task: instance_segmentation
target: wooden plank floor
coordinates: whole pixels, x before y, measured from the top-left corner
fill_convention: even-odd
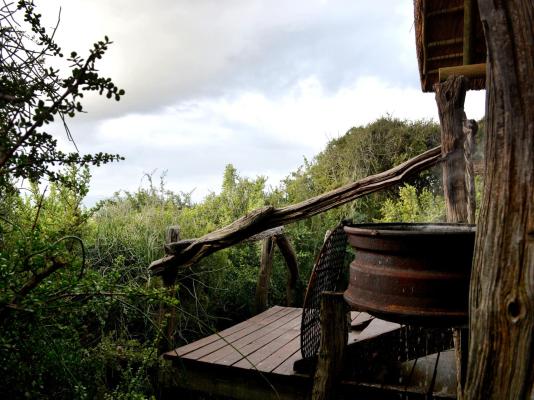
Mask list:
[[[251,369],[264,372],[286,375],[293,375],[293,363],[296,359],[301,358],[300,347],[300,332],[302,309],[276,306],[248,320],[217,333],[163,354],[166,359],[172,360],[177,358],[210,364],[229,366],[242,369]],[[351,316],[354,324],[363,326],[373,318],[366,313],[352,312]],[[349,343],[357,340],[357,331],[352,330]]]
[[[165,353],[164,358],[174,362],[180,382],[173,384],[175,388],[207,392],[240,399],[269,399],[273,398],[286,399],[305,399],[309,396],[313,378],[308,374],[295,372],[293,368],[295,361],[301,359],[300,344],[301,308],[275,306],[260,314],[227,329]],[[349,334],[348,347],[358,346],[375,343],[383,350],[388,352],[387,338],[389,334],[398,343],[397,332],[403,332],[400,325],[375,318],[363,312],[351,312],[352,328]],[[363,383],[349,383],[344,385],[350,392],[349,399],[356,392],[363,394],[370,393],[371,398],[384,394],[385,385],[367,384]],[[392,389],[392,399],[399,393]],[[443,371],[451,369],[447,366],[443,366]],[[410,378],[414,373],[410,369]],[[177,398],[174,394],[168,398]],[[452,398],[446,396],[434,398]]]

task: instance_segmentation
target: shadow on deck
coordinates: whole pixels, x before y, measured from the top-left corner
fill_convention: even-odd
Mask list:
[[[165,392],[165,398],[176,398],[177,393],[184,390],[240,399],[309,399],[313,382],[314,360],[302,360],[300,349],[300,332],[302,309],[276,306],[266,311],[216,334],[204,338],[164,354],[164,358],[172,361],[175,373]],[[456,371],[451,343],[448,332],[441,330],[424,331],[377,319],[365,313],[351,312],[352,328],[349,334],[346,368],[339,385],[338,398],[381,399],[450,399],[456,397]]]

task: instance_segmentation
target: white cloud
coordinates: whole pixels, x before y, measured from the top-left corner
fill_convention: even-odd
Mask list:
[[[93,198],[111,195],[117,189],[135,190],[144,172],[168,170],[168,182],[173,190],[189,191],[196,188],[195,198],[199,199],[210,190],[218,190],[224,165],[231,162],[245,175],[269,175],[273,184],[302,164],[303,155],[310,159],[332,138],[342,135],[352,126],[366,124],[387,113],[395,117],[409,119],[438,119],[433,95],[421,93],[415,51],[412,0],[384,0],[379,8],[372,2],[345,0],[224,0],[160,0],[149,2],[134,0],[47,0],[44,12],[51,25],[59,5],[63,4],[61,25],[57,37],[66,50],[82,51],[107,34],[115,42],[101,64],[101,72],[112,77],[128,93],[119,104],[95,97],[87,100],[88,113],[72,120],[71,127],[81,152],[103,151],[123,154],[128,160],[95,170],[91,194]],[[479,118],[483,115],[483,92],[468,95],[467,116]]]
[[[97,181],[111,174],[117,177],[101,194],[107,193],[120,182],[121,188],[136,189],[143,172],[168,170],[168,183],[174,190],[188,192],[195,189],[194,198],[198,200],[211,190],[218,190],[224,166],[231,162],[247,176],[268,175],[272,186],[302,163],[304,157],[311,158],[321,150],[330,139],[340,136],[353,126],[366,124],[386,114],[412,120],[437,118],[436,106],[432,94],[423,94],[418,89],[393,87],[374,77],[363,77],[334,93],[327,93],[316,78],[310,77],[300,81],[286,95],[271,99],[259,92],[242,92],[230,98],[224,97],[175,104],[156,114],[132,114],[100,122],[94,137],[98,148],[85,141],[83,151],[95,151],[107,148],[117,150],[127,158],[125,162],[105,168],[108,172],[95,175],[95,187],[103,187]],[[483,92],[470,94],[466,107],[470,118],[483,117]]]

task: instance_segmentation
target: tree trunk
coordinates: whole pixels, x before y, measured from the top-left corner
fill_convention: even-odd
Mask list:
[[[176,307],[171,307],[169,308],[160,303],[158,319],[159,325],[161,327],[166,319],[166,324],[165,335],[160,343],[160,349],[165,350],[174,346],[174,336],[176,328]],[[163,283],[168,295],[174,296],[176,292],[176,286],[177,270],[172,271],[170,270],[163,274],[162,277]],[[178,225],[168,226],[165,232],[165,239],[166,243],[172,243],[180,240],[180,229]]]
[[[532,395],[534,376],[534,58],[534,8],[531,0],[478,0],[488,48],[487,101],[486,105],[487,127],[485,191],[478,222],[470,295],[470,328],[468,373],[464,394],[467,399],[525,399]]]
[[[442,154],[449,154],[448,159],[443,162],[443,185],[446,202],[447,218],[448,222],[467,222],[467,195],[465,177],[465,162],[463,153],[465,136],[463,129],[463,122],[465,118],[464,105],[467,88],[467,79],[462,76],[451,76],[445,82],[434,85],[441,128],[441,142]]]
[[[255,308],[256,313],[259,313],[263,311],[267,308],[268,296],[271,275],[273,263],[274,247],[274,237],[271,236],[263,240],[260,263],[260,268],[256,291]]]
[[[467,183],[465,175],[466,159],[466,154],[464,150],[465,136],[464,123],[465,119],[464,104],[467,87],[467,79],[463,76],[451,75],[445,82],[434,85],[441,129],[441,151],[445,154],[449,153],[451,157],[443,163],[443,193],[445,197],[445,204],[447,211],[447,222],[467,222],[468,214],[468,202]],[[458,392],[460,399],[465,378],[467,361],[467,333],[464,328],[458,327],[453,329],[454,345],[456,360],[456,376],[458,383]]]
[[[465,172],[465,180],[467,195],[467,222],[471,224],[475,224],[476,206],[476,199],[475,176],[473,159],[476,147],[475,137],[478,130],[478,126],[475,120],[464,120],[464,127],[465,140],[464,145],[464,156],[466,169]]]
[[[343,298],[343,293],[331,292],[323,292],[321,296],[320,321],[321,323],[321,336],[317,367],[315,375],[312,396],[312,400],[335,399],[335,384],[338,379],[343,367],[343,360],[348,338],[348,308]]]
[[[288,270],[288,276],[286,294],[286,300],[288,306],[295,306],[296,304],[300,304],[300,298],[297,302],[296,296],[296,292],[297,284],[299,280],[299,272],[297,259],[296,254],[291,244],[285,235],[281,234],[276,236],[276,243],[286,263]]]

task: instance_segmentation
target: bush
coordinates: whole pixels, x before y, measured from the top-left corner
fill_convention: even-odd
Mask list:
[[[81,205],[89,180],[88,170],[73,169],[68,176],[72,181],[66,184],[55,183],[40,193],[38,185],[32,185],[28,194],[11,194],[5,203],[0,224],[1,241],[0,252],[0,363],[4,377],[0,382],[0,391],[6,398],[94,398],[109,393],[145,396],[155,392],[154,383],[148,379],[150,369],[157,368],[162,327],[154,320],[160,305],[177,306],[177,300],[166,291],[150,284],[143,276],[139,276],[139,266],[126,275],[125,258],[119,254],[104,267],[94,261],[94,216]]]

